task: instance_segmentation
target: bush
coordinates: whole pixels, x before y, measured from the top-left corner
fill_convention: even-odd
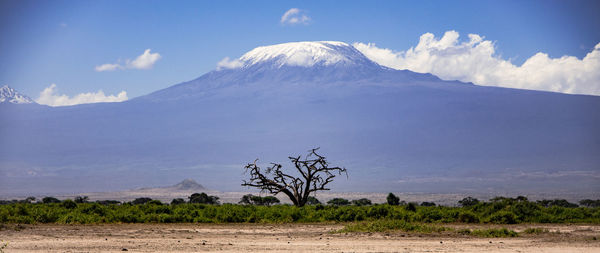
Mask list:
[[[370,218],[376,219],[387,218],[390,213],[390,209],[388,206],[382,205],[377,205],[369,208],[367,212],[367,216]]]
[[[499,224],[513,224],[517,223],[517,218],[515,214],[511,212],[507,211],[500,211],[493,214],[489,217],[489,222]]]
[[[153,200],[150,198],[143,197],[141,198],[137,198],[130,203],[136,205],[145,204],[149,202]]]
[[[322,203],[315,197],[311,196],[310,196],[307,199],[307,203],[305,204],[310,205],[317,205]]]
[[[268,206],[275,204],[280,203],[280,200],[273,196],[259,197],[261,196],[255,196],[251,194],[248,194],[243,196],[239,202],[239,204],[255,205]]]
[[[347,199],[339,198],[335,198],[328,201],[327,204],[337,206],[343,206],[350,205],[350,203]]]
[[[371,200],[364,198],[363,198],[356,200],[352,200],[351,203],[356,206],[361,206],[372,205],[372,204]]]
[[[162,205],[163,203],[159,200],[151,200],[149,201],[145,204],[154,205]]]
[[[185,202],[185,200],[181,198],[176,198],[171,201],[171,205],[175,205],[184,204]]]
[[[541,200],[537,202],[543,206],[547,207],[551,207],[556,206],[570,208],[574,208],[578,207],[578,205],[573,203],[571,203],[564,199],[556,199],[552,200]]]
[[[390,205],[398,205],[400,204],[400,200],[399,197],[398,197],[392,193],[389,193],[386,199],[387,200],[387,204]]]
[[[479,219],[475,213],[468,211],[464,211],[459,214],[457,218],[457,221],[467,223],[479,223]]]
[[[596,200],[586,199],[579,201],[579,203],[582,207],[583,206],[591,208],[595,208],[600,207],[600,199]]]
[[[42,203],[46,204],[53,203],[58,203],[62,202],[58,199],[53,197],[45,197],[42,199]]]
[[[415,212],[416,210],[416,204],[411,202],[412,203],[408,203],[408,205],[406,205],[405,209],[408,211]]]
[[[78,196],[74,198],[74,202],[77,203],[87,203],[88,201],[88,196]]]
[[[219,204],[218,199],[220,198],[216,196],[210,196],[203,192],[204,193],[196,193],[192,194],[189,198],[189,203],[209,204],[213,205]]]
[[[77,203],[75,201],[68,199],[64,200],[61,204],[61,206],[62,206],[67,209],[72,209],[77,207]]]
[[[459,205],[461,205],[463,207],[468,207],[473,206],[479,203],[479,200],[475,198],[468,196],[470,197],[463,198],[462,200],[458,201]]]
[[[112,200],[99,200],[95,202],[102,205],[114,205],[122,203],[120,201]]]

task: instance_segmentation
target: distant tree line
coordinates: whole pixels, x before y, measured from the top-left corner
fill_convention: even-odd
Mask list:
[[[600,199],[595,200],[589,199],[580,200],[578,205],[563,199],[547,199],[530,202],[527,197],[519,196],[514,198],[504,197],[494,197],[487,202],[483,202],[473,197],[468,196],[460,200],[457,204],[462,207],[470,207],[485,203],[517,203],[521,202],[534,203],[544,207],[556,207],[575,208],[579,207],[596,208],[600,207]],[[36,201],[36,197],[29,197],[19,200],[15,199],[11,200],[0,200],[0,205],[19,204],[43,204],[62,203],[67,206],[71,206],[83,203],[96,203],[103,205],[108,205],[123,204],[122,202],[115,200],[99,200],[90,202],[88,196],[76,196],[73,200],[67,199],[62,201],[54,197],[46,196]],[[219,205],[219,197],[210,195],[204,193],[194,193],[186,199],[180,198],[176,198],[171,201],[170,205],[176,205],[189,203],[194,204],[198,204]],[[247,194],[242,197],[238,203],[244,205],[270,206],[282,203],[279,199],[273,196],[266,196],[264,197]],[[386,196],[386,203],[389,205],[405,206],[409,209],[416,209],[413,207],[420,206],[428,207],[431,206],[436,206],[436,203],[427,201],[419,203],[412,202],[408,203],[402,200],[391,192]],[[327,205],[338,206],[366,206],[373,205],[372,201],[366,198],[351,200],[340,198],[333,198],[326,202]],[[128,202],[123,202],[126,204],[138,205],[147,204],[164,204],[160,201],[145,197],[141,197]],[[308,205],[321,205],[322,203],[317,198],[310,196],[305,203]]]

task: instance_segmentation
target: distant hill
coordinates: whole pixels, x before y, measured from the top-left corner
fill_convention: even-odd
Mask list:
[[[180,198],[187,199],[191,194],[203,192],[211,193],[215,193],[217,192],[206,188],[192,179],[186,179],[178,183],[170,186],[154,187],[147,187],[117,191],[93,192],[74,194],[58,195],[59,199],[73,198],[76,196],[88,196],[91,201],[100,200],[107,200],[130,201],[136,198],[147,197],[163,201],[168,202],[175,198]]]
[[[197,183],[195,180],[191,179],[186,179],[181,182],[168,188],[172,188],[174,190],[185,191],[192,190],[199,191],[203,190],[207,190],[205,187]]]

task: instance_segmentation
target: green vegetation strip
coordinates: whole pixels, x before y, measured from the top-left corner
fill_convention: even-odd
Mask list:
[[[0,223],[23,223],[28,224],[45,223],[79,224],[102,223],[279,223],[302,222],[353,222],[387,220],[410,223],[464,223],[487,224],[548,223],[579,223],[600,224],[600,208],[551,206],[547,207],[534,202],[505,200],[496,202],[483,202],[464,207],[428,206],[378,204],[361,206],[311,205],[300,207],[285,205],[264,206],[231,204],[201,204],[189,203],[168,205],[154,200],[142,204],[105,202],[99,203],[78,203],[68,200],[57,203],[16,203],[0,205]],[[386,224],[372,224],[385,228]],[[430,228],[413,228],[417,230],[426,230]],[[399,223],[390,226],[403,226]]]

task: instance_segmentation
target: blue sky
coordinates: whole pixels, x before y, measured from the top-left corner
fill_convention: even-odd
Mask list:
[[[100,90],[110,95],[125,91],[130,99],[184,81],[193,79],[215,68],[217,63],[225,57],[237,58],[254,47],[294,41],[334,40],[346,42],[374,43],[379,48],[401,52],[417,45],[422,34],[431,33],[440,39],[448,30],[460,33],[460,41],[468,41],[467,34],[477,34],[492,42],[495,49],[495,56],[519,65],[540,51],[546,53],[551,59],[567,55],[583,59],[600,41],[600,1],[303,1],[299,2],[283,1],[3,1],[0,6],[0,86],[6,84],[36,99],[42,90],[55,83],[58,93],[70,96]],[[147,50],[161,55],[149,69],[124,68],[119,70],[98,72],[95,68],[103,64],[118,64],[125,66]],[[309,20],[304,24],[281,24],[281,17],[289,8],[298,8]]]

